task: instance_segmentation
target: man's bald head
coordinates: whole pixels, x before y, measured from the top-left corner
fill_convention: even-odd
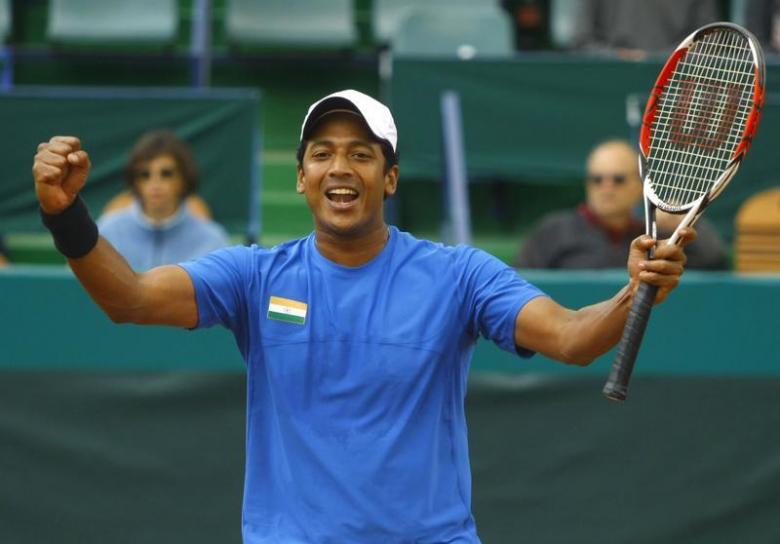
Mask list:
[[[586,165],[589,173],[593,167],[620,165],[628,172],[630,172],[638,178],[639,174],[638,167],[638,156],[633,146],[626,140],[615,139],[604,141],[593,148],[588,156]]]
[[[603,221],[617,227],[628,224],[631,219],[634,208],[640,199],[642,192],[642,185],[638,169],[638,156],[633,147],[625,140],[608,140],[597,145],[589,154],[586,164],[586,191],[588,206]]]

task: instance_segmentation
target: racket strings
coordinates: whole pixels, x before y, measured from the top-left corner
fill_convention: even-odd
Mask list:
[[[652,124],[648,158],[648,169],[652,189],[660,201],[672,207],[682,207],[695,201],[709,191],[729,164],[742,139],[753,104],[753,93],[755,81],[753,54],[747,39],[740,33],[726,29],[718,29],[693,42],[679,61],[658,99],[658,108]]]

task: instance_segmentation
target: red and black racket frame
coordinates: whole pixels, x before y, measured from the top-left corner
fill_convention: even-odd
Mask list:
[[[726,22],[719,22],[702,27],[687,37],[670,56],[659,74],[645,108],[639,138],[640,155],[639,160],[640,173],[645,185],[645,213],[646,233],[657,240],[655,214],[656,208],[672,213],[687,215],[666,243],[678,243],[678,232],[685,226],[692,226],[710,203],[730,182],[751,145],[762,114],[765,91],[765,66],[764,55],[754,35],[738,25]],[[753,107],[748,117],[743,135],[727,167],[708,193],[695,202],[683,207],[670,206],[660,201],[649,187],[647,168],[653,124],[657,114],[661,97],[680,60],[684,57],[692,43],[707,34],[726,27],[745,36],[754,54],[755,83],[753,93]],[[659,287],[642,282],[634,293],[632,304],[609,376],[602,393],[611,400],[624,401],[627,397],[629,383],[642,340]],[[654,252],[652,248],[648,253],[648,258],[652,260]]]

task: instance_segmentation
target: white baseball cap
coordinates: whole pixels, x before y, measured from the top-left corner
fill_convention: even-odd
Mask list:
[[[353,111],[362,117],[373,134],[381,140],[387,141],[392,147],[393,151],[397,152],[397,129],[390,110],[383,104],[371,97],[358,91],[349,89],[333,93],[324,97],[310,106],[301,128],[301,141],[307,137],[318,120],[323,116],[331,112],[339,110]]]

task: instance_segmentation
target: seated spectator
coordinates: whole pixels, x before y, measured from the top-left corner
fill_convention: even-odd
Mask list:
[[[197,168],[189,147],[173,133],[165,130],[158,130],[143,135],[132,149],[125,171],[126,180],[135,200],[128,208],[102,216],[98,222],[100,232],[128,261],[135,270],[146,270],[160,265],[175,263],[199,257],[211,251],[228,245],[228,238],[223,228],[213,221],[195,216],[183,202],[195,192],[198,179]]]
[[[698,28],[721,19],[718,0],[655,0],[651,2],[644,0],[580,0],[575,46],[582,49],[608,52],[612,52],[623,58],[634,60],[639,60],[652,53],[670,53],[685,37]]]
[[[637,154],[628,142],[621,140],[610,140],[597,145],[589,155],[586,165],[586,201],[576,209],[552,213],[542,219],[525,240],[515,262],[517,268],[535,268],[596,269],[624,267],[631,241],[645,232],[644,222],[634,213],[642,198],[642,181],[639,175]],[[700,238],[686,247],[689,268],[719,269],[727,266],[725,247],[711,226],[701,220],[696,226]],[[659,220],[659,230],[663,235],[672,222],[681,218],[664,214]]]
[[[0,236],[0,267],[4,267],[9,263],[8,258],[8,252],[6,247],[2,236]]]

